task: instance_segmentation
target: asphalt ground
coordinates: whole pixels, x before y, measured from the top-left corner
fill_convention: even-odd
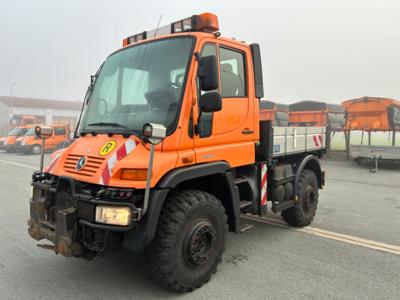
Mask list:
[[[62,299],[66,298],[85,299],[152,299],[156,297],[190,299],[394,299],[400,299],[400,165],[382,164],[378,173],[370,174],[368,165],[358,166],[346,161],[323,161],[327,174],[326,187],[320,193],[317,215],[311,227],[300,230],[291,229],[284,225],[278,215],[270,214],[266,220],[255,221],[243,217],[243,222],[254,226],[240,235],[229,234],[223,262],[209,283],[189,294],[176,294],[159,287],[146,275],[146,262],[141,253],[133,253],[123,250],[117,250],[104,257],[100,257],[90,261],[59,256],[36,246],[37,242],[31,239],[27,233],[27,222],[29,213],[30,179],[32,173],[39,163],[39,156],[0,153],[0,299]]]

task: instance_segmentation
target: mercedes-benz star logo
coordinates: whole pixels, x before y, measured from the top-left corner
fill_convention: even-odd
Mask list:
[[[85,166],[86,160],[87,159],[83,156],[77,161],[75,169],[79,171]]]

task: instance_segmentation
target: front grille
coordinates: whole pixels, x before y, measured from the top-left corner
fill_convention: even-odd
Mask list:
[[[104,160],[104,158],[90,156],[86,156],[86,163],[82,169],[78,171],[77,169],[76,171],[76,165],[78,161],[82,156],[80,155],[75,155],[69,154],[71,155],[68,155],[64,164],[64,170],[69,173],[76,174],[89,177],[92,177],[97,171],[101,166]]]
[[[22,141],[17,141],[16,140],[15,145],[21,145]]]

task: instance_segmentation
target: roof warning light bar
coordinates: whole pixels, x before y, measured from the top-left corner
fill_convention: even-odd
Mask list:
[[[170,34],[186,32],[206,32],[211,33],[215,32],[219,30],[218,17],[211,13],[203,13],[199,15],[194,15],[191,17],[178,21],[172,23],[154,30],[147,31],[128,37],[123,40],[123,46],[127,46],[136,42],[144,40],[148,38]]]

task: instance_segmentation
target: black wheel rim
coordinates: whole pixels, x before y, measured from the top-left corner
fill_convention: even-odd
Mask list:
[[[186,261],[191,265],[196,266],[201,265],[207,262],[212,256],[214,252],[216,241],[216,232],[213,224],[208,220],[202,220],[196,223],[195,223],[187,233],[185,238],[184,249],[184,256]]]
[[[305,192],[303,204],[303,208],[305,212],[310,212],[314,211],[316,206],[317,196],[315,190],[312,186],[307,186]]]

